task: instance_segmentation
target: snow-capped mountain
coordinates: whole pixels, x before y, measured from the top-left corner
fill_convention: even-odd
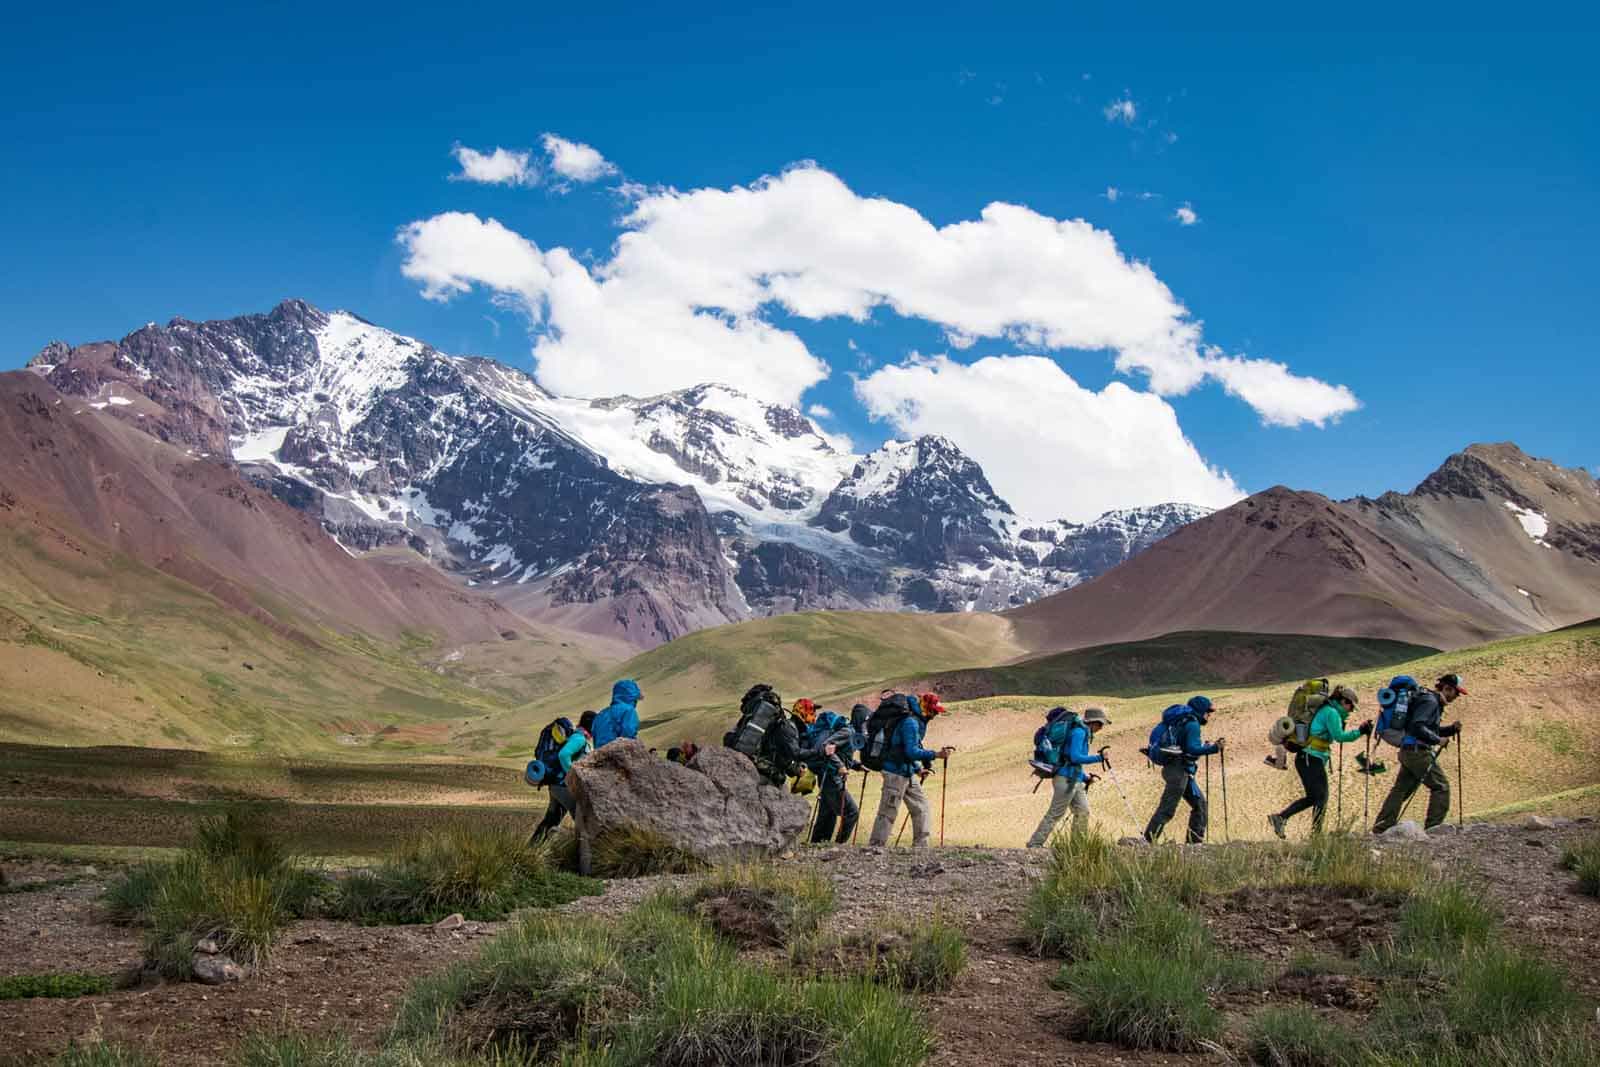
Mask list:
[[[489,359],[451,356],[350,315],[288,300],[266,315],[146,326],[116,343],[48,346],[29,366],[55,385],[198,455],[227,455],[280,498],[318,517],[327,531],[353,553],[406,544],[466,583],[490,590],[519,609],[656,643],[696,628],[766,613],[828,606],[965,610],[1014,606],[1099,574],[1205,511],[1178,504],[1114,513],[1088,525],[1019,519],[971,458],[941,436],[888,444],[866,456],[852,455],[800,413],[713,383],[649,398],[576,399],[552,395],[519,370]]]

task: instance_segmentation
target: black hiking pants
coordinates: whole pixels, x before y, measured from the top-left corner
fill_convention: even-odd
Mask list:
[[[1309,808],[1313,811],[1313,832],[1321,831],[1329,795],[1328,762],[1302,751],[1295,755],[1295,768],[1304,789],[1304,796],[1287,806],[1279,815],[1285,820]]]
[[[859,817],[858,803],[848,790],[848,779],[842,775],[833,775],[820,786],[819,804],[812,834],[810,839],[812,843],[825,843],[832,839],[840,843],[848,841],[855,830]],[[838,825],[837,837],[833,838],[836,821]]]
[[[1193,771],[1180,762],[1162,766],[1164,788],[1160,801],[1145,830],[1145,838],[1153,844],[1158,840],[1165,826],[1175,814],[1180,799],[1190,806],[1187,839],[1188,843],[1204,843],[1208,820],[1207,799],[1200,789]]]
[[[558,828],[564,817],[573,811],[575,803],[570,791],[563,785],[553,785],[548,787],[550,798],[549,805],[543,818],[529,840],[531,846]]]

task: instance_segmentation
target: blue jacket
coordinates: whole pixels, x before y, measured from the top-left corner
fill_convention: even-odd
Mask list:
[[[637,683],[631,679],[623,679],[614,684],[612,692],[612,703],[595,717],[592,729],[594,747],[598,749],[619,738],[637,738],[639,722],[636,706],[642,695]]]
[[[1201,724],[1196,717],[1191,716],[1185,720],[1175,739],[1183,752],[1184,764],[1188,772],[1192,774],[1198,769],[1198,759],[1217,752],[1218,748],[1215,744],[1207,745],[1203,743]]]
[[[1086,724],[1072,729],[1065,720],[1051,724],[1048,736],[1058,755],[1058,776],[1074,782],[1085,780],[1084,766],[1102,763],[1104,758],[1097,754],[1091,755],[1088,750],[1088,744],[1091,733]]]
[[[917,713],[904,718],[897,728],[884,761],[884,773],[910,777],[917,772],[916,764],[921,764],[926,768],[931,768],[932,761],[937,758],[937,753],[924,747],[922,743],[928,721]]]

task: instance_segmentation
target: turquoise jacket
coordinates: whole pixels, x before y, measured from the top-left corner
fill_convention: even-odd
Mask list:
[[[1314,716],[1309,733],[1310,742],[1304,750],[1305,754],[1324,761],[1330,760],[1332,743],[1347,743],[1357,740],[1362,736],[1359,730],[1345,730],[1346,712],[1338,702],[1330,700],[1321,707]]]
[[[576,730],[559,751],[558,756],[563,779],[570,771],[573,763],[584,755],[593,750],[593,744],[589,736],[581,730]]]

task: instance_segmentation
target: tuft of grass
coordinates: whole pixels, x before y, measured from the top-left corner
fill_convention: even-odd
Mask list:
[[[959,927],[939,915],[907,930],[907,935],[877,960],[872,973],[883,977],[900,988],[915,992],[943,992],[951,988],[967,962],[967,946]]]
[[[841,982],[780,972],[740,959],[736,948],[687,910],[684,896],[665,893],[652,897],[614,923],[584,916],[529,916],[490,942],[478,956],[416,983],[399,1011],[393,1040],[445,1047],[456,1054],[511,1055],[573,1067],[645,1067],[652,1064],[790,1064],[830,1062],[850,1067],[921,1063],[932,1047],[923,1023],[895,991],[863,981]]]
[[[1452,1041],[1426,1046],[1378,1047],[1369,1052],[1364,1062],[1369,1067],[1525,1067],[1530,1064],[1546,1067],[1589,1067],[1600,1062],[1600,1041],[1590,1026],[1579,1020],[1556,1025],[1542,1025],[1519,1029],[1509,1034],[1492,1036],[1470,1044]]]
[[[1346,1028],[1303,1005],[1271,1006],[1256,1014],[1250,1021],[1247,1039],[1248,1051],[1254,1061],[1276,1067],[1339,1067],[1360,1062],[1363,1048],[1356,1035]]]
[[[603,878],[631,878],[670,874],[695,873],[706,870],[708,864],[673,843],[663,835],[643,828],[631,827],[612,830],[599,836],[591,845],[591,874]],[[574,843],[573,852],[575,859],[576,847]]]
[[[159,1067],[159,1062],[154,1056],[125,1044],[97,1039],[84,1046],[74,1042],[50,1061],[51,1067]]]
[[[1584,894],[1600,897],[1600,835],[1596,835],[1566,849],[1562,858],[1562,866],[1566,869],[1575,872],[1578,878],[1578,889]]]
[[[529,846],[518,832],[458,824],[421,834],[397,847],[374,870],[355,873],[340,882],[339,895],[330,910],[339,917],[368,924],[432,922],[457,912],[470,919],[499,920],[517,909],[553,906],[603,891],[600,882],[554,869],[549,846]]]
[[[167,978],[191,978],[194,947],[205,938],[215,941],[223,954],[246,966],[258,964],[268,955],[275,936],[291,919],[312,913],[328,885],[321,873],[303,868],[281,842],[261,828],[246,810],[230,810],[198,821],[193,843],[173,859],[136,865],[107,887],[101,902],[110,921],[147,927],[145,954],[147,964]]]
[[[1538,958],[1513,949],[1493,946],[1471,953],[1452,974],[1442,1006],[1454,1036],[1474,1042],[1491,1037],[1510,1034],[1524,1028],[1560,1023],[1575,1016],[1580,1002],[1559,969]]]
[[[1492,938],[1500,920],[1495,908],[1457,882],[1447,882],[1411,896],[1400,910],[1396,943],[1401,952],[1416,956],[1451,959],[1467,949],[1484,947]]]
[[[1077,1000],[1079,1031],[1084,1038],[1115,1043],[1129,1048],[1189,1051],[1199,1048],[1202,1042],[1215,1040],[1222,1031],[1222,1016],[1208,1003],[1204,971],[1191,959],[1171,959],[1146,946],[1127,944],[1116,950],[1065,966],[1058,983]]]
[[[714,928],[739,940],[758,940],[781,946],[809,936],[819,928],[823,919],[835,909],[835,893],[831,880],[811,869],[781,868],[769,863],[744,863],[720,868],[704,879],[687,894],[686,905],[709,921]]]
[[[25,974],[0,977],[0,1001],[36,998],[71,998],[108,992],[115,987],[116,979],[102,974],[70,973]]]

